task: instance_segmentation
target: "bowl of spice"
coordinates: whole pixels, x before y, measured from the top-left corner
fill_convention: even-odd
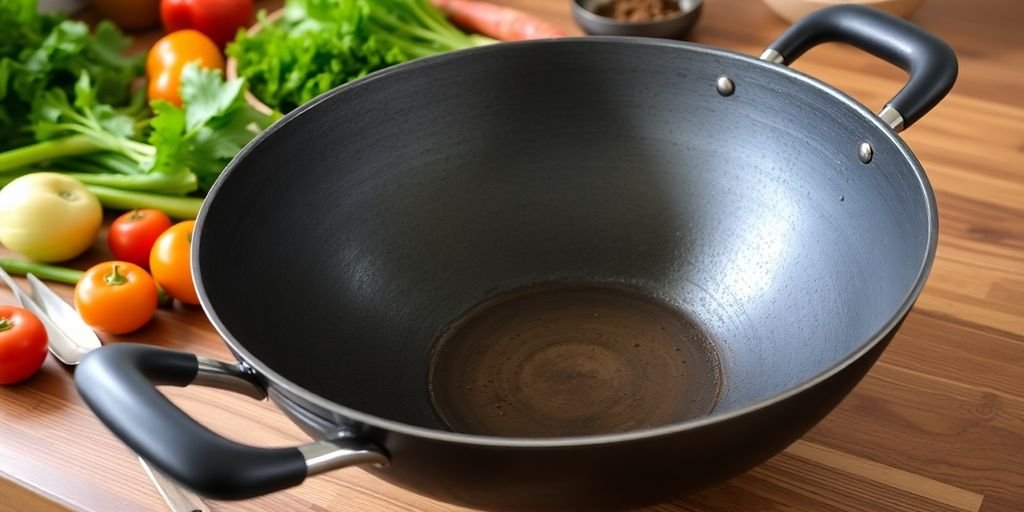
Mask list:
[[[681,38],[689,32],[699,18],[703,3],[702,0],[572,0],[572,8],[574,20],[587,34],[596,35],[635,36],[670,38]]]

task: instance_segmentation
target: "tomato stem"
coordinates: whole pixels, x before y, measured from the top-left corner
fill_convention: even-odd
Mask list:
[[[161,287],[157,284],[158,300],[158,307],[169,307],[173,305],[173,298]]]
[[[15,326],[13,322],[8,318],[4,317],[0,317],[0,332],[8,330]]]
[[[145,215],[140,214],[140,209],[136,208],[131,210],[131,214],[129,218],[130,220],[135,221],[145,218]]]
[[[128,280],[125,275],[121,274],[119,271],[119,265],[115,264],[114,263],[111,273],[104,277],[106,284],[113,286],[117,286],[122,285],[128,282]]]

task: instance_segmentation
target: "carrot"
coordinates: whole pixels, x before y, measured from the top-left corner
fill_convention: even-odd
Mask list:
[[[482,34],[503,41],[512,41],[563,37],[567,34],[559,28],[521,11],[487,2],[472,0],[432,0],[433,4],[446,13],[450,21],[461,28]]]

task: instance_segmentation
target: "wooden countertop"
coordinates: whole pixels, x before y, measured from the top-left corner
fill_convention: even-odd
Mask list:
[[[886,511],[1024,511],[1024,89],[1023,3],[1003,0],[928,0],[912,19],[949,42],[960,56],[960,80],[949,98],[903,135],[925,167],[937,194],[941,233],[936,261],[928,284],[900,332],[874,369],[840,407],[803,439],[761,467],[718,487],[648,511]],[[74,391],[71,372],[49,359],[39,375],[20,385],[0,389],[0,511],[46,510],[57,505],[91,511],[166,510],[163,503],[131,453],[92,416]],[[348,469],[312,479],[300,487],[263,498],[241,502],[208,502],[217,511],[460,511],[381,482],[360,470]],[[210,389],[167,389],[173,400],[208,426],[237,440],[268,446],[285,446],[303,442],[304,436],[271,405]],[[829,45],[802,57],[796,67],[842,89],[876,110],[901,86],[901,71],[852,49]],[[707,0],[703,16],[691,39],[755,56],[787,25],[753,0]],[[106,341],[134,340],[224,358],[229,355],[199,309],[179,308],[160,312],[157,319],[138,333]],[[578,34],[570,19],[568,0],[502,0],[534,12]],[[98,246],[85,260],[103,260],[106,251]],[[9,292],[1,290],[0,303],[13,303]],[[70,297],[71,287],[59,287],[64,297]]]

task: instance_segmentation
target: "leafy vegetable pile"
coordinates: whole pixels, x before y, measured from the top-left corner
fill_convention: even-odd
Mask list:
[[[269,106],[283,112],[287,112],[336,86],[388,66],[423,56],[496,42],[485,37],[465,34],[450,23],[441,12],[427,0],[287,0],[282,17],[276,20],[268,20],[265,12],[259,12],[260,30],[252,34],[241,33],[227,48],[227,54],[238,61],[238,74],[247,79],[256,97]]]
[[[256,112],[243,99],[243,80],[225,82],[217,71],[201,69],[193,63],[186,66],[181,75],[182,108],[160,100],[146,108],[143,89],[131,96],[131,82],[142,73],[142,59],[121,56],[129,41],[114,26],[102,22],[91,36],[85,24],[37,13],[34,2],[0,2],[0,150],[0,185],[22,175],[43,170],[63,172],[86,184],[105,206],[116,208],[154,208],[185,219],[196,215],[202,199],[188,194],[208,189],[226,164],[271,119]]]
[[[131,42],[112,24],[106,21],[98,24],[92,37],[86,24],[55,16],[38,14],[35,2],[23,0],[0,1],[0,151],[32,140],[27,124],[31,106],[41,91],[60,90],[69,94],[75,81],[83,71],[92,77],[98,101],[117,106],[124,106],[129,101],[129,87],[133,79],[142,72],[142,58],[126,58],[121,55]]]

